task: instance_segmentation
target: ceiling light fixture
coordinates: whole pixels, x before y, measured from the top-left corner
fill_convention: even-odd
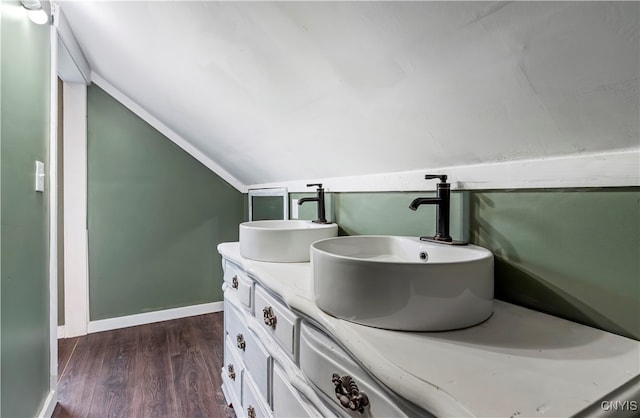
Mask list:
[[[27,10],[27,14],[29,18],[32,22],[40,25],[45,24],[50,20],[47,14],[42,8],[40,0],[22,0],[21,3],[23,7]]]

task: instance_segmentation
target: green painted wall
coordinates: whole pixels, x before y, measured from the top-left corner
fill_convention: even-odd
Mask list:
[[[435,221],[436,211],[433,205],[421,205],[415,213],[408,208],[414,198],[435,196],[435,192],[420,192],[416,193],[396,192],[354,192],[352,193],[327,193],[325,197],[326,201],[327,219],[338,222],[340,235],[382,235],[431,236],[435,234]],[[451,197],[451,212],[450,235],[457,240],[465,239],[463,226],[466,220],[452,214],[463,213],[463,206],[468,208],[469,200],[469,192],[452,192]],[[317,218],[317,203],[308,201],[299,207],[299,219],[313,220]],[[315,197],[314,193],[291,193],[290,199],[299,199],[305,197]]]
[[[47,163],[48,151],[50,96],[50,65],[49,26],[36,26],[29,21],[18,1],[1,1],[0,6],[0,63],[0,115],[0,177],[1,181],[0,206],[0,225],[1,361],[1,417],[28,417],[37,415],[49,391],[49,289],[48,266],[48,194],[34,192],[34,166],[36,160]]]
[[[88,88],[88,198],[90,319],[96,320],[222,300],[222,275],[221,260],[216,249],[219,242],[238,240],[238,224],[244,220],[244,199],[243,195],[95,85]]]
[[[489,248],[495,255],[496,298],[504,300],[640,340],[640,188],[612,188],[608,189],[486,191],[467,192],[470,242]],[[415,213],[407,208],[413,198],[430,193],[334,193],[335,216],[343,235],[375,234],[392,235],[432,235],[435,231],[435,208],[422,206]],[[462,207],[462,194],[452,194],[452,215]],[[300,219],[315,218],[315,207],[300,210]],[[452,223],[451,228],[454,238],[461,236],[461,225]],[[290,198],[299,198],[308,194],[292,194]]]
[[[283,205],[283,198],[279,196],[252,196],[252,215],[254,221],[261,220],[272,220],[283,219],[284,208]]]
[[[496,297],[640,340],[640,188],[628,189],[494,192],[474,193],[472,200],[472,241],[493,251],[496,258]]]

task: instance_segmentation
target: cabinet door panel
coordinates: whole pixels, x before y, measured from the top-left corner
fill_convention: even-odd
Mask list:
[[[334,404],[343,416],[358,417],[366,416],[377,417],[425,416],[426,412],[416,409],[401,399],[386,391],[357,365],[344,350],[338,347],[336,343],[322,332],[304,323],[301,325],[300,358],[300,367],[305,374],[324,395],[326,400]],[[347,404],[343,406],[337,395],[336,382],[341,386],[337,388],[344,387],[342,400]],[[363,406],[363,412],[350,409],[348,403],[350,399],[357,410],[358,405]],[[349,392],[356,388],[360,398],[353,398]],[[368,401],[366,405],[362,399],[365,395]],[[333,379],[334,373],[338,379]]]
[[[252,312],[252,297],[253,280],[249,278],[241,268],[225,259],[224,276],[224,281],[227,283],[230,290],[246,309]]]
[[[242,403],[243,411],[236,411],[236,414],[240,416],[254,417],[259,418],[272,416],[271,412],[259,395],[256,386],[251,377],[247,375],[243,378],[242,399]]]
[[[242,361],[235,355],[232,342],[229,336],[226,335],[224,349],[224,361],[222,371],[223,382],[232,393],[232,399],[228,399],[229,403],[238,402],[241,398],[242,380],[242,376],[244,368]]]
[[[273,373],[273,407],[274,415],[279,418],[289,418],[320,417],[322,416],[315,407],[312,406],[307,400],[303,398],[289,382],[285,372],[279,365],[274,362]]]
[[[240,309],[236,307],[225,297],[225,320],[228,337],[230,338],[231,349],[244,364],[245,372],[251,374],[261,395],[265,399],[269,399],[269,375],[270,371],[271,357],[263,345],[253,333],[248,328],[246,322]]]
[[[297,346],[296,342],[297,334],[297,328],[299,324],[299,317],[295,314],[283,304],[277,300],[260,286],[256,284],[255,291],[255,314],[256,318],[267,332],[272,336],[294,361],[296,361],[297,353]]]

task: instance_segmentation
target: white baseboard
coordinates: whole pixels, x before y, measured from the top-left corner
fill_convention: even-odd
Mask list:
[[[219,312],[223,310],[223,301],[215,302],[151,312],[94,321],[90,321],[88,325],[88,333],[92,333],[153,323],[209,313]]]
[[[47,396],[45,400],[44,405],[38,413],[37,418],[50,418],[53,414],[55,407],[57,404],[57,390],[51,390]]]
[[[57,328],[57,339],[61,339],[66,338],[65,326],[63,325],[59,325]]]

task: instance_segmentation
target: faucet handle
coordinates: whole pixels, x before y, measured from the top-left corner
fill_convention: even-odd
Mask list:
[[[441,179],[439,180],[443,183],[447,181],[447,175],[428,174],[426,176],[425,174],[425,179],[429,180],[430,179]]]
[[[307,187],[313,187],[315,186],[319,188],[322,188],[322,183],[314,183],[310,184],[307,184]]]

